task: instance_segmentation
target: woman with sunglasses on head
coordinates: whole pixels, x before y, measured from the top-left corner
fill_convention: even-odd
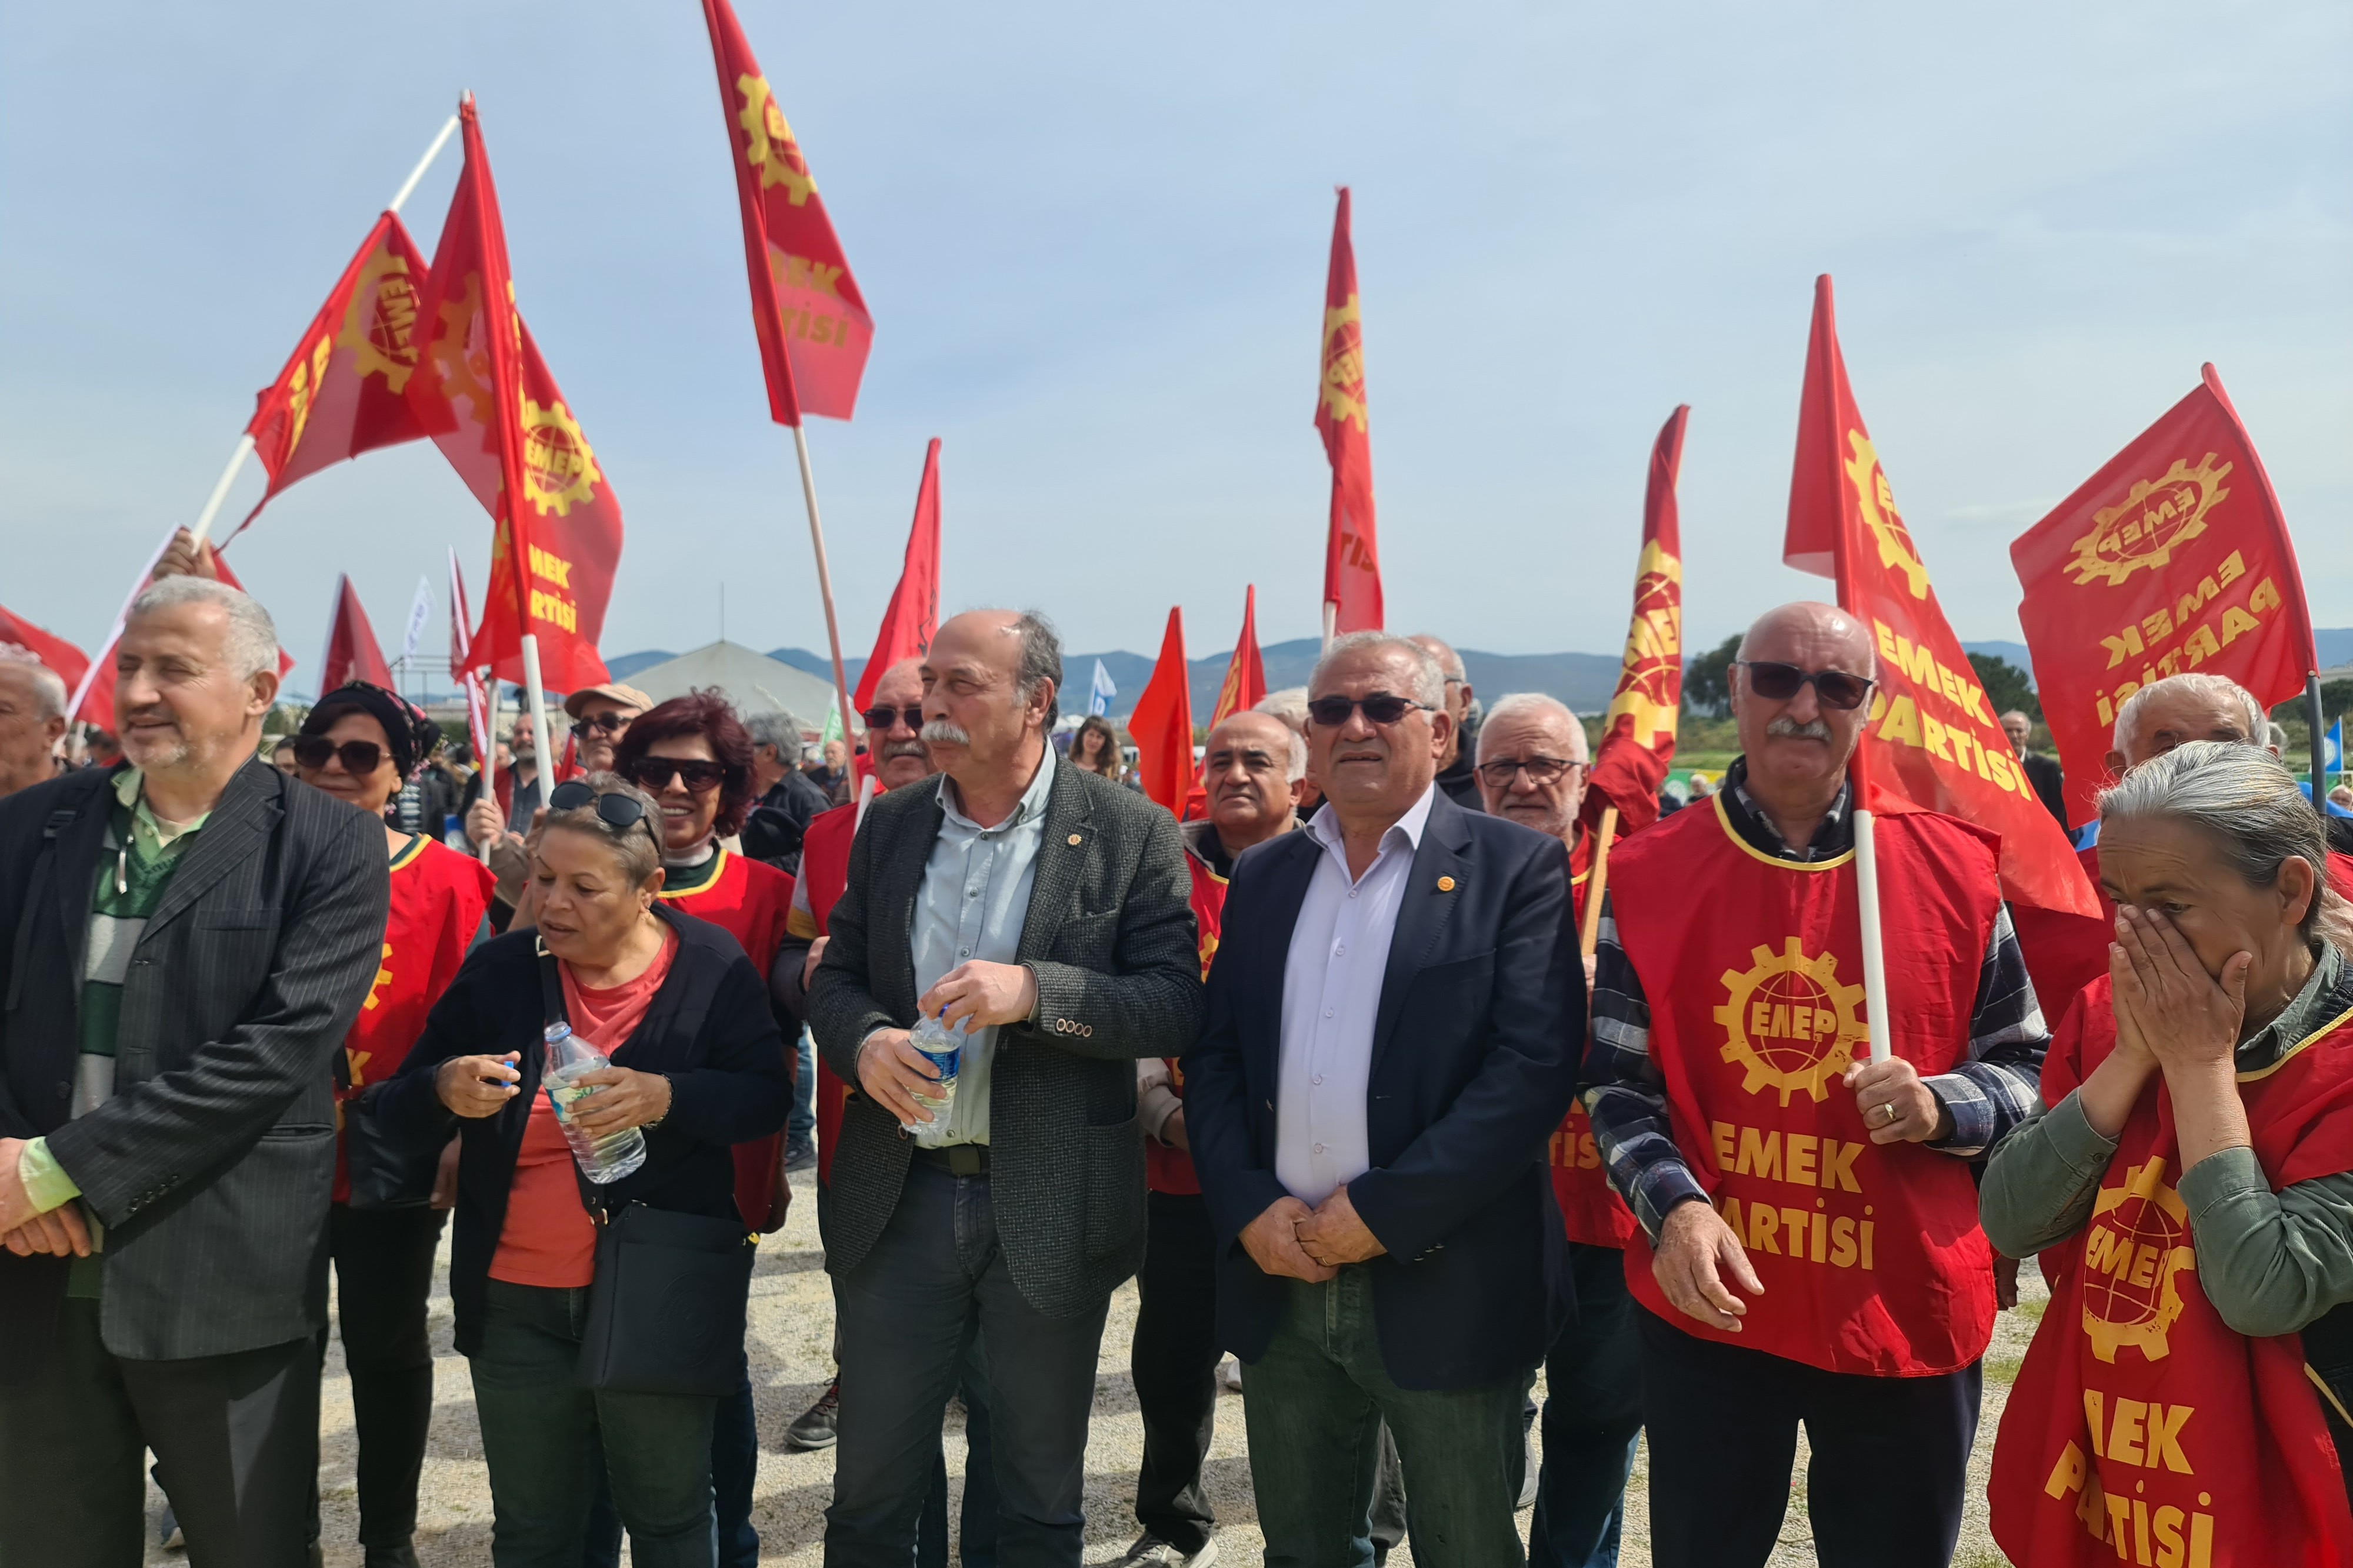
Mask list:
[[[422,1143],[462,1130],[451,1284],[458,1348],[470,1358],[494,1510],[492,1560],[501,1565],[580,1563],[599,1474],[607,1478],[639,1568],[709,1568],[714,1562],[710,1452],[716,1398],[704,1393],[620,1392],[584,1382],[582,1364],[601,1234],[583,1200],[586,1189],[618,1225],[644,1208],[738,1224],[731,1146],[780,1129],[790,1100],[783,1047],[760,975],[730,934],[665,904],[659,809],[650,795],[607,773],[556,785],[540,829],[533,872],[538,927],[482,943],[435,1009],[397,1079],[371,1091],[367,1108],[385,1125]],[[596,1092],[573,1105],[575,1126],[597,1141],[635,1129],[643,1134],[643,1163],[610,1184],[587,1189],[541,1081],[553,991],[574,1035],[612,1059],[574,1081]],[[614,1304],[615,1321],[643,1327],[626,1300]]]
[[[416,1166],[406,1190],[368,1180],[353,1194],[351,1141],[365,1135],[347,1126],[340,1142],[328,1236],[338,1282],[338,1317],[350,1374],[358,1440],[359,1538],[369,1568],[412,1564],[417,1490],[432,1405],[432,1353],[427,1328],[427,1300],[448,1205],[428,1163]],[[396,1073],[484,925],[491,882],[488,868],[438,843],[437,834],[413,834],[385,826],[391,868],[390,903],[377,981],[345,1041],[343,1101]],[[439,740],[439,730],[391,691],[355,680],[330,693],[312,709],[291,745],[298,778],[380,819]]]

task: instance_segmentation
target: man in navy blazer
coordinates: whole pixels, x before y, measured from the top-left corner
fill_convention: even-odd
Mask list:
[[[1513,1514],[1524,1471],[1523,1400],[1556,1327],[1575,1308],[1545,1152],[1572,1098],[1585,1013],[1582,975],[1559,842],[1516,825],[1461,810],[1432,784],[1451,731],[1437,661],[1407,639],[1366,632],[1334,641],[1310,679],[1310,771],[1326,800],[1307,828],[1249,850],[1235,866],[1209,988],[1208,1032],[1185,1059],[1188,1132],[1219,1244],[1219,1334],[1242,1360],[1254,1487],[1270,1563],[1364,1568],[1379,1426],[1386,1419],[1401,1455],[1415,1559],[1434,1568],[1523,1562]]]

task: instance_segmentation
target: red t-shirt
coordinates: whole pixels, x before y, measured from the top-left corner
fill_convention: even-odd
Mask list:
[[[595,1227],[581,1202],[573,1155],[546,1093],[535,1094],[511,1183],[505,1220],[488,1275],[509,1283],[546,1288],[583,1288],[591,1283],[594,1275]],[[596,990],[578,985],[569,963],[558,963],[568,1016],[575,1035],[610,1056],[632,1037],[667,976],[679,944],[675,933],[665,928],[662,950],[641,975],[618,986]]]

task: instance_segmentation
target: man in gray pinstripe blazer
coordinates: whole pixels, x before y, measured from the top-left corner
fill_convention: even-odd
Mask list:
[[[852,1093],[832,1161],[827,1243],[841,1310],[841,1416],[826,1553],[828,1565],[907,1562],[945,1406],[972,1334],[986,1330],[1000,1514],[998,1560],[1011,1568],[1081,1562],[1084,1445],[1110,1290],[1139,1267],[1144,1244],[1144,1147],[1135,1118],[1134,1060],[1183,1052],[1198,1034],[1204,1010],[1184,853],[1175,819],[1145,798],[1056,760],[1050,743],[1061,658],[1053,630],[1037,615],[982,610],[943,625],[923,663],[926,742],[942,780],[882,795],[867,811],[807,1004],[817,1046]],[[953,1108],[936,1120],[913,1097],[938,1086],[908,1034],[921,1011],[966,1029]]]
[[[243,594],[204,577],[161,581],[135,601],[119,647],[115,716],[126,764],[70,774],[0,799],[0,1563],[60,1568],[130,1568],[142,1560],[145,1449],[153,1448],[196,1567],[290,1568],[306,1562],[317,1458],[318,1333],[325,1320],[322,1240],[335,1159],[332,1060],[375,976],[388,900],[385,841],[379,823],[255,759],[261,721],[277,694],[277,638],[267,614]]]

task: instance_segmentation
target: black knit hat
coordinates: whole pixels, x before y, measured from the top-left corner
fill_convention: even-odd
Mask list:
[[[440,727],[396,693],[368,682],[353,680],[322,697],[311,710],[299,732],[303,738],[323,735],[341,713],[358,710],[376,720],[387,738],[392,760],[403,779],[407,779],[441,742]]]

